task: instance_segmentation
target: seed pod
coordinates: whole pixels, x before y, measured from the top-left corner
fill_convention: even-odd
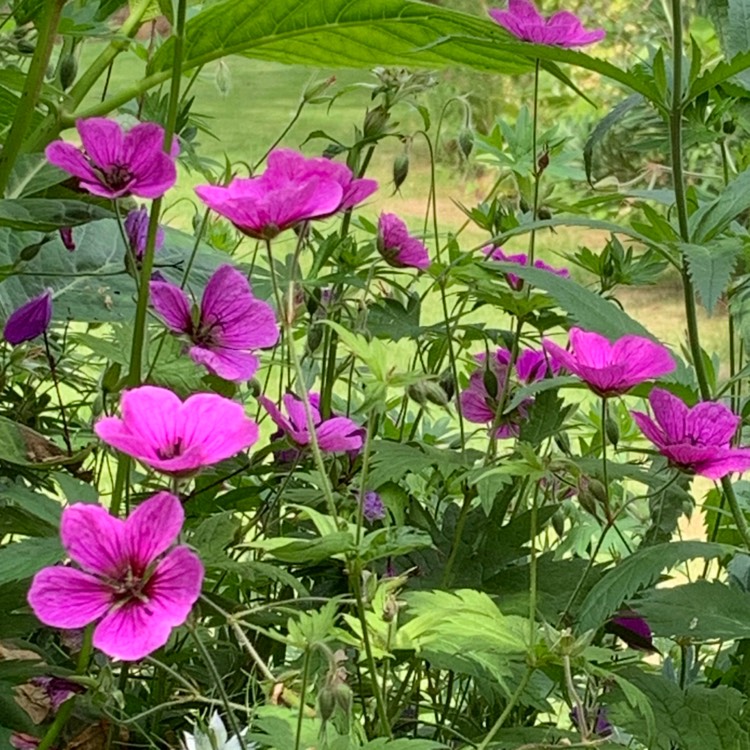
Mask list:
[[[450,369],[447,369],[439,377],[438,383],[444,392],[448,400],[448,401],[452,400],[455,394],[455,381],[452,373]]]
[[[472,130],[464,126],[459,133],[457,138],[459,147],[464,157],[468,159],[473,149],[474,141],[474,136]]]
[[[619,441],[620,435],[619,425],[617,423],[611,416],[607,416],[605,422],[605,433],[607,438],[612,445],[616,447]]]
[[[439,406],[445,406],[449,403],[449,398],[444,390],[439,383],[432,381],[426,381],[423,383],[424,389],[424,394],[427,401]]]
[[[306,345],[307,349],[310,353],[314,353],[317,350],[321,343],[323,338],[323,333],[322,326],[318,324],[319,325],[310,325],[307,332]]]
[[[489,368],[485,368],[483,374],[483,384],[488,394],[492,399],[496,399],[498,395],[498,382],[497,375]]]
[[[550,160],[549,153],[546,149],[539,157],[537,161],[537,175],[541,175],[546,169],[549,165]]]
[[[304,91],[301,98],[306,102],[310,102],[318,97],[336,82],[336,76],[332,76],[321,81],[316,81],[310,84]]]
[[[49,240],[46,238],[40,242],[32,244],[27,246],[22,249],[19,255],[20,259],[24,261],[30,261],[34,259],[38,254],[44,244]]]
[[[78,66],[76,58],[71,52],[62,58],[60,64],[60,80],[61,86],[64,91],[71,87],[75,80],[77,75]]]
[[[397,191],[407,178],[409,169],[409,157],[407,152],[402,152],[395,157],[393,164],[393,176],[394,190]]]
[[[363,134],[365,138],[371,138],[379,136],[383,134],[390,116],[387,110],[382,106],[378,106],[373,109],[367,111],[364,122],[363,129]]]
[[[318,706],[321,719],[325,722],[331,718],[336,708],[336,694],[328,684],[325,684],[320,690],[318,696]]]
[[[542,220],[548,220],[552,218],[552,213],[549,208],[545,207],[540,207],[538,210],[538,218]]]
[[[103,374],[101,380],[101,387],[104,392],[109,393],[115,393],[121,376],[121,364],[113,361],[107,368]]]

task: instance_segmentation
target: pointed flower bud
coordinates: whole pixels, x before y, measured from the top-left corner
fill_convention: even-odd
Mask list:
[[[76,244],[73,237],[73,231],[72,227],[60,227],[59,232],[60,238],[64,246],[68,251],[73,252],[76,248]]]
[[[11,313],[4,327],[4,337],[6,341],[14,346],[33,339],[45,332],[50,324],[52,313],[52,290],[48,289],[40,295],[32,299]]]

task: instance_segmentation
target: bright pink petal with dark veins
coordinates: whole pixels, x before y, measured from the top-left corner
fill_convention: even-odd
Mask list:
[[[218,268],[209,281],[204,292],[201,304],[201,327],[210,328],[213,340],[225,347],[239,349],[268,347],[277,344],[279,334],[273,309],[266,303],[255,298],[247,278],[231,265],[223,265]]]
[[[136,178],[130,188],[130,192],[140,197],[154,199],[162,196],[175,184],[177,177],[176,166],[172,158],[162,152],[153,155],[150,162],[136,174]]]
[[[575,358],[567,351],[551,340],[546,339],[542,341],[544,349],[548,354],[552,360],[558,367],[563,368],[576,375],[578,367]]]
[[[676,363],[669,352],[664,346],[644,337],[632,335],[627,335],[618,340],[612,348],[611,361],[625,364],[630,378],[631,382],[639,382],[660,377],[674,371],[676,367]]]
[[[657,422],[662,428],[664,432],[664,442],[669,443],[679,443],[683,441],[688,433],[689,408],[682,400],[665,389],[653,388],[649,395],[649,402]]]
[[[660,449],[667,445],[664,434],[654,421],[645,413],[634,411],[631,414],[636,423],[645,436]]]
[[[316,426],[316,434],[321,450],[328,452],[341,452],[353,450],[359,450],[362,446],[363,440],[360,426],[349,419],[344,417],[333,417]]]
[[[115,190],[109,187],[103,183],[98,181],[97,182],[82,180],[80,182],[80,187],[95,195],[106,198],[111,199],[117,198],[129,195],[130,191],[128,186]]]
[[[740,418],[735,415],[723,404],[714,402],[701,402],[691,409],[687,421],[688,427],[687,436],[692,437],[695,441],[706,445],[725,446],[730,443],[740,423]]]
[[[273,401],[264,396],[260,396],[258,400],[274,422],[283,432],[290,434],[295,430],[287,418],[276,405]]]
[[[131,432],[118,417],[105,417],[98,420],[94,426],[94,431],[101,440],[118,450],[142,460],[148,460],[156,457],[156,448],[152,445],[145,443],[142,436]]]
[[[149,565],[176,541],[184,521],[184,511],[178,498],[168,492],[164,491],[154,495],[139,505],[129,516],[125,522],[125,535],[130,559],[138,567],[137,574],[142,574]]]
[[[122,418],[127,429],[134,435],[140,435],[147,444],[155,449],[174,447],[181,436],[179,429],[179,418],[182,402],[177,395],[168,389],[152,386],[143,386],[123,392],[121,399]]]
[[[63,545],[72,559],[90,572],[112,578],[119,578],[128,568],[128,550],[125,538],[124,522],[114,517],[104,508],[98,505],[76,503],[63,510],[60,533]]]
[[[71,144],[60,141],[54,141],[48,145],[45,151],[46,158],[50,163],[80,179],[89,182],[98,182],[98,178],[91,167],[88,161],[78,148]]]
[[[205,366],[209,371],[226,380],[236,382],[245,381],[251,379],[257,371],[260,364],[258,358],[251,353],[223,347],[216,347],[208,348],[200,346],[192,346],[189,351],[190,357],[198,364]]]
[[[309,438],[309,433],[307,417],[303,401],[290,392],[284,395],[283,400],[286,410],[295,433],[295,439],[304,439],[305,444]],[[311,414],[313,423],[316,424],[320,422],[321,416],[310,404]]]
[[[172,624],[155,615],[149,603],[145,603],[135,600],[131,600],[125,604],[114,609],[106,615],[94,630],[93,645],[112,658],[127,661],[137,661],[152,653],[166,643],[172,630]]]
[[[124,135],[121,127],[116,121],[106,118],[94,118],[78,119],[76,125],[84,148],[94,164],[106,170],[117,164],[125,164],[123,147],[124,143]]]
[[[362,202],[371,195],[378,189],[378,182],[370,179],[355,179],[344,190],[341,203],[339,210],[345,211],[350,209]]]
[[[612,346],[608,339],[595,332],[587,332],[575,327],[569,331],[569,337],[571,348],[576,360],[579,364],[594,368],[603,368],[607,366],[613,361],[611,356]]]
[[[199,445],[195,445],[182,450],[179,454],[171,458],[145,457],[138,457],[145,464],[163,473],[178,476],[191,474],[215,462],[206,458],[203,448]]]
[[[152,122],[138,123],[125,134],[123,152],[126,162],[134,174],[139,175],[149,170],[151,164],[156,156],[163,153],[164,135],[164,129],[158,124]],[[173,160],[168,156],[169,162]]]
[[[258,439],[258,425],[246,416],[242,405],[217,395],[208,393],[200,393],[189,397],[182,406],[181,415],[182,431],[182,444],[184,448],[201,447],[206,465],[213,464],[231,457],[253,445]]]
[[[148,595],[155,615],[173,626],[181,625],[186,619],[192,607],[200,595],[204,573],[204,568],[198,556],[184,545],[176,548],[159,562],[148,584]]]
[[[719,479],[730,473],[737,472],[741,473],[750,470],[750,449],[726,449],[722,455],[697,464],[695,468],[696,473],[713,480]]]
[[[113,593],[110,587],[98,579],[82,571],[70,567],[56,566],[45,568],[35,575],[28,593],[28,601],[38,619],[48,626],[68,629],[81,628],[105,614],[113,602]]]
[[[584,365],[578,362],[576,374],[593,389],[601,394],[607,394],[624,393],[640,381],[628,376],[628,369],[626,365],[621,363],[614,363],[601,368]]]
[[[469,387],[461,392],[460,398],[463,416],[471,422],[480,424],[490,422],[494,419],[494,411],[488,406],[487,401],[488,395],[482,381],[482,372],[476,372],[471,374]]]
[[[171,330],[181,333],[189,333],[192,329],[191,306],[190,301],[184,291],[178,286],[169,282],[153,281],[149,284],[152,305],[157,313]]]

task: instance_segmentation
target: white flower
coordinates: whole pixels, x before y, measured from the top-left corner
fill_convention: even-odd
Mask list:
[[[196,727],[193,734],[184,732],[184,750],[242,750],[238,737],[228,738],[227,730],[218,713],[214,712],[210,719],[206,733]],[[255,744],[247,745],[248,749],[255,748]],[[243,737],[247,730],[243,730]]]

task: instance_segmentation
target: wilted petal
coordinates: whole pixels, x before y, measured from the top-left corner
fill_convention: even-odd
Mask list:
[[[96,620],[106,612],[114,601],[113,593],[110,587],[98,579],[84,572],[68,567],[56,566],[43,569],[35,575],[28,593],[28,601],[38,619],[46,625],[68,629],[81,628]]]

